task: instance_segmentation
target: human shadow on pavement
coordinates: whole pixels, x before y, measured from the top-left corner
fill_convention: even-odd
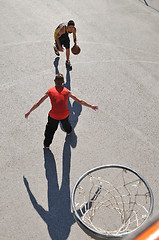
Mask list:
[[[46,178],[48,183],[48,211],[44,209],[41,205],[39,205],[30,188],[27,179],[23,177],[26,188],[31,202],[33,206],[37,212],[47,225],[49,234],[52,240],[64,240],[68,239],[71,227],[75,222],[73,215],[71,212],[70,199],[70,175],[71,153],[71,143],[72,137],[66,135],[63,151],[63,159],[62,180],[61,187],[59,187],[57,172],[55,159],[53,153],[48,149],[44,149],[44,162]]]
[[[53,64],[55,68],[55,74],[58,74],[59,72],[58,66],[59,64],[60,57],[58,56],[59,57],[55,57]],[[70,68],[66,68],[67,72],[69,72],[73,70]]]
[[[57,57],[54,59],[53,65],[54,63],[55,70],[55,74],[58,74],[59,72],[58,66],[59,62],[59,59],[61,58]]]
[[[71,105],[70,101],[68,101],[68,107],[70,111],[70,120],[72,127],[72,131],[71,135],[65,137],[65,141],[63,149],[63,159],[62,180],[61,187],[59,187],[58,180],[56,165],[55,159],[53,153],[48,149],[44,149],[44,153],[45,169],[46,177],[48,184],[48,211],[44,209],[41,205],[39,205],[30,188],[27,180],[24,176],[24,183],[26,187],[31,202],[33,206],[37,212],[47,225],[49,234],[52,240],[64,240],[68,239],[71,227],[75,222],[73,215],[71,212],[70,185],[70,175],[71,153],[71,148],[75,148],[77,144],[77,137],[74,131],[80,114],[82,109],[81,105],[75,102]],[[70,75],[68,70],[66,77],[66,85],[70,90]]]
[[[75,148],[77,144],[77,137],[74,131],[75,128],[82,110],[82,106],[75,101],[71,104],[70,100],[68,100],[68,108],[70,112],[70,120],[72,128],[72,132],[71,135],[65,137],[65,141],[63,149],[63,159],[62,180],[61,187],[59,187],[57,172],[55,159],[53,153],[48,149],[44,149],[44,162],[46,177],[48,184],[48,211],[43,208],[37,201],[30,188],[27,179],[23,176],[24,183],[26,187],[31,202],[36,211],[47,225],[49,234],[52,240],[64,240],[68,239],[71,227],[75,222],[73,215],[71,212],[70,186],[70,175],[71,153],[71,148]],[[63,85],[71,91],[70,80],[70,72],[71,71],[67,70],[66,77],[66,83]],[[58,64],[59,58],[57,57],[54,62],[55,70],[56,74],[59,73]]]

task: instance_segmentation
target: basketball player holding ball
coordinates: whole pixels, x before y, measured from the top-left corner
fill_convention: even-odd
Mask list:
[[[73,33],[74,46],[73,47],[71,50],[73,54],[79,54],[80,50],[79,46],[77,45],[76,30],[75,24],[73,20],[71,20],[67,23],[63,23],[59,24],[59,26],[55,29],[54,36],[55,41],[54,48],[55,53],[58,57],[60,55],[59,51],[62,52],[64,51],[63,45],[66,49],[66,68],[70,69],[71,71],[72,67],[72,66],[70,62],[70,43],[69,34]]]

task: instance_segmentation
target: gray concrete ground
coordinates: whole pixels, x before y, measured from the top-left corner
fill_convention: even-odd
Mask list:
[[[155,199],[154,213],[158,212],[159,206],[158,178],[159,170],[159,65],[159,12],[152,8],[159,10],[159,4],[157,0],[147,1],[153,3],[153,7],[148,7],[141,0],[95,0],[91,1],[49,0],[30,0],[26,1],[16,0],[1,0],[1,83],[0,87],[1,97],[1,105],[0,118],[1,128],[0,151],[1,156],[0,203],[1,208],[0,229],[0,235],[3,240],[15,239],[58,240],[90,239],[78,226],[73,219],[70,208],[70,195],[73,187],[78,178],[86,171],[94,167],[105,164],[119,164],[128,166],[139,172],[148,182],[152,188]],[[55,74],[57,58],[54,65],[55,55],[53,51],[53,33],[56,26],[60,23],[72,19],[76,22],[78,42],[81,48],[80,56],[70,56],[73,67],[72,73],[65,70],[65,53],[61,54],[57,69],[66,77],[67,85],[75,95],[91,103],[99,105],[99,110],[95,112],[70,101],[70,115],[75,134],[68,138],[59,127],[55,135],[50,154],[46,154],[43,150],[43,134],[50,105],[48,99],[26,120],[23,114],[52,86]]]

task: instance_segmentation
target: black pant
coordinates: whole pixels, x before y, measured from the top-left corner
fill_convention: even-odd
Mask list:
[[[48,121],[46,125],[44,136],[45,136],[44,142],[44,146],[46,147],[50,147],[49,146],[52,142],[54,134],[58,127],[59,121],[60,121],[64,129],[67,133],[70,133],[72,130],[72,128],[69,121],[69,117],[66,118],[62,120],[58,120],[54,119],[49,116],[48,117]]]
[[[68,34],[65,34],[61,35],[61,37],[59,39],[61,46],[65,45],[63,46],[67,49],[71,48],[70,47],[70,40],[68,36]],[[55,40],[57,49],[59,49],[57,42]]]

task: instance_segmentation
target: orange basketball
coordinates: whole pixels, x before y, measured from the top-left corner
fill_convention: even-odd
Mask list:
[[[79,46],[78,45],[74,45],[71,49],[71,50],[74,55],[78,55],[79,54],[81,50]]]

